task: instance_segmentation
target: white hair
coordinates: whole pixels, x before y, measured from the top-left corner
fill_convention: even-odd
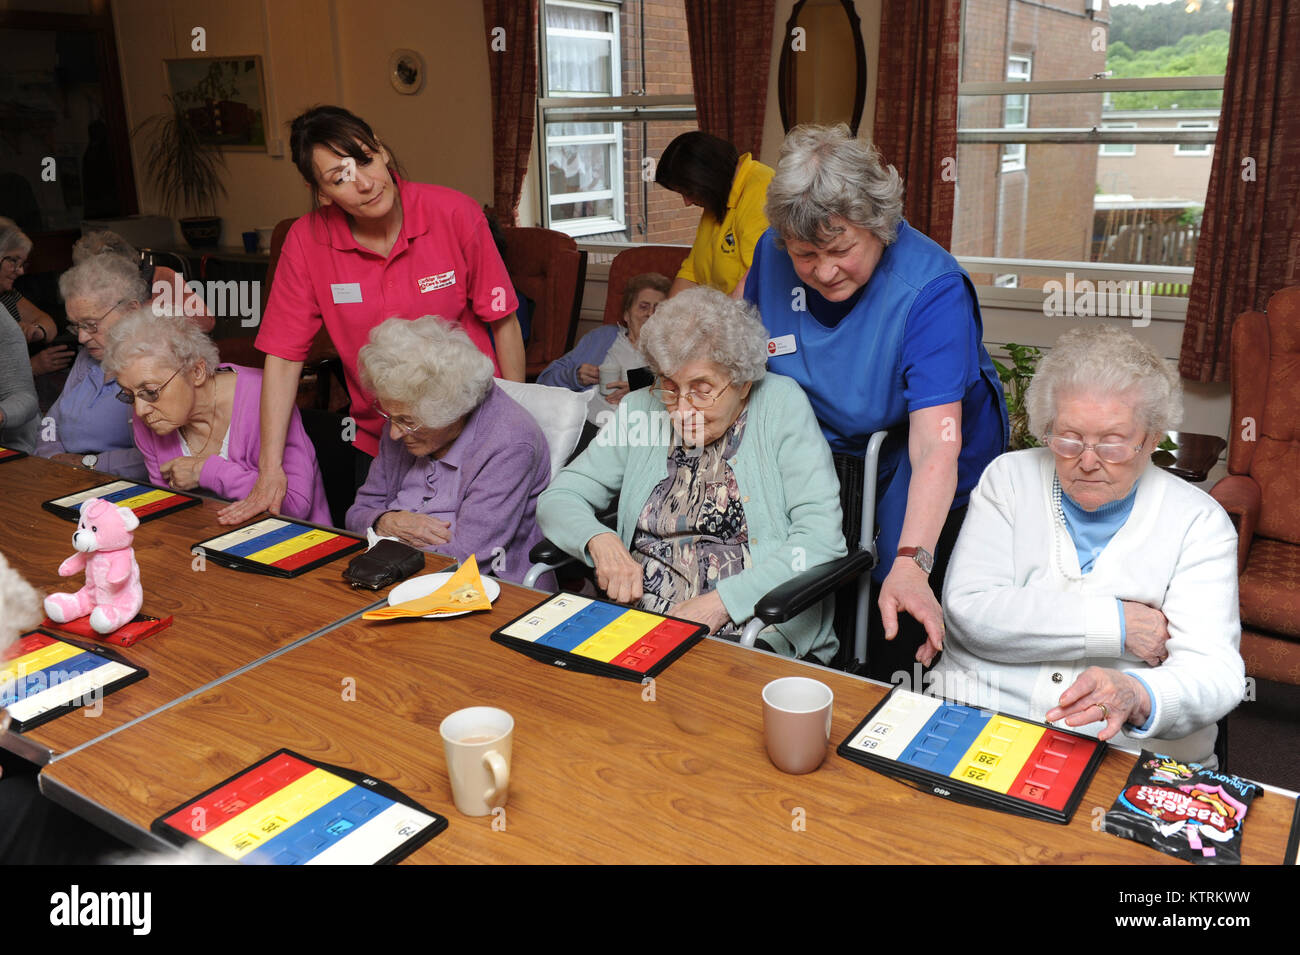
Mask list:
[[[1183,416],[1181,381],[1176,371],[1151,348],[1126,331],[1106,325],[1094,324],[1075,327],[1062,335],[1038,365],[1025,399],[1032,434],[1043,435],[1053,427],[1060,397],[1064,392],[1115,396],[1136,391],[1134,418],[1147,433],[1157,433],[1176,428]]]
[[[24,631],[39,624],[42,619],[40,595],[16,570],[9,566],[4,556],[0,553],[0,658],[12,642]]]
[[[64,272],[59,278],[59,292],[65,303],[74,298],[87,298],[98,310],[105,311],[119,303],[144,302],[149,298],[149,292],[137,265],[118,255],[94,255]]]
[[[23,256],[29,254],[33,243],[11,218],[0,216],[0,256],[16,251]]]
[[[766,372],[768,335],[754,308],[709,287],[695,287],[661,303],[642,328],[639,337],[639,346],[655,374],[670,376],[686,364],[695,360],[710,361],[725,368],[736,385],[758,381]]]
[[[169,313],[155,314],[151,307],[145,306],[128,313],[110,329],[105,339],[105,349],[102,364],[107,378],[116,378],[138,358],[149,356],[159,358],[181,370],[190,370],[202,363],[210,376],[220,361],[217,347],[208,336],[186,317]]]
[[[396,401],[412,405],[414,416],[423,426],[436,429],[446,427],[472,411],[485,399],[493,386],[493,362],[475,346],[464,330],[433,315],[412,320],[391,318],[372,329],[368,344],[359,350],[359,368],[362,385],[382,401]]]
[[[124,257],[138,266],[140,253],[119,234],[109,230],[95,230],[86,233],[73,244],[72,259],[74,265],[100,254],[114,254]]]
[[[801,125],[790,131],[782,145],[778,164],[767,192],[765,212],[780,247],[789,239],[822,245],[843,230],[832,226],[831,219],[836,216],[859,228],[867,230],[887,246],[896,240],[898,223],[902,219],[903,183],[895,167],[884,164],[876,147],[853,136],[845,124],[831,126]]]

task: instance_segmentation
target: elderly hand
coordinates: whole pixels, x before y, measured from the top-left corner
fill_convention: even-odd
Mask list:
[[[171,488],[178,490],[188,490],[199,486],[199,477],[206,458],[198,458],[190,456],[179,456],[159,466],[164,479]]]
[[[708,626],[710,634],[716,633],[720,628],[730,622],[731,618],[716,590],[675,604],[669,611],[670,615],[697,622]]]
[[[30,358],[33,375],[37,376],[63,370],[71,363],[74,357],[74,351],[66,345],[58,345],[43,349]]]
[[[1117,735],[1126,723],[1139,726],[1145,723],[1150,715],[1151,702],[1144,687],[1136,678],[1117,670],[1089,666],[1060,697],[1058,705],[1045,715],[1045,721],[1051,723],[1063,720],[1068,727],[1077,727],[1104,720],[1106,725],[1098,734],[1098,740],[1105,741]]]
[[[595,536],[588,541],[587,548],[595,565],[597,586],[612,600],[619,603],[631,603],[640,599],[643,593],[643,568],[630,554],[616,533],[606,532]]]
[[[255,485],[245,499],[230,504],[218,511],[218,521],[222,524],[236,524],[241,523],[264,511],[279,516],[281,504],[287,492],[287,478],[282,468],[278,468],[273,471],[268,469],[260,470]]]
[[[1125,625],[1125,650],[1153,667],[1159,667],[1168,657],[1169,653],[1166,644],[1170,637],[1166,618],[1162,611],[1134,601],[1122,600]]]
[[[85,455],[67,452],[54,454],[50,456],[50,460],[53,460],[75,468],[83,467],[82,460]]]
[[[448,543],[451,538],[449,522],[431,516],[405,511],[387,511],[375,523],[375,531],[384,536],[395,537],[404,542],[416,547],[437,546]]]
[[[599,380],[599,367],[591,363],[583,363],[578,366],[577,373],[577,379],[579,383],[584,386],[588,386],[598,384]]]
[[[944,626],[942,610],[929,585],[928,577],[912,558],[898,557],[880,589],[879,602],[885,638],[892,641],[898,633],[897,613],[906,612],[923,625],[927,634],[927,641],[916,650],[916,659],[926,666],[931,664],[943,648]]]
[[[621,399],[626,396],[630,389],[628,381],[615,381],[607,385],[607,389],[604,396],[607,402],[611,404],[618,404]]]

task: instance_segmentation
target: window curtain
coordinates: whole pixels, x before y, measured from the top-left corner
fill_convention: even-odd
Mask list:
[[[516,225],[523,182],[531,153],[534,130],[537,87],[537,20],[538,0],[483,0],[490,81],[494,164],[493,168],[494,212],[503,225]]]
[[[1280,288],[1300,282],[1300,5],[1289,0],[1240,0],[1234,5],[1232,33],[1224,81],[1224,93],[1178,368],[1184,377],[1202,383],[1227,381],[1231,327],[1237,315],[1249,310],[1264,311],[1268,298]]]
[[[880,34],[882,38],[876,77],[877,84],[873,139],[885,162],[895,166],[905,183],[904,214],[910,224],[947,249],[951,243],[955,193],[955,176],[944,177],[943,159],[956,157],[957,97],[961,16],[961,0],[934,0],[922,3],[886,1],[882,5]]]
[[[685,0],[698,127],[702,130],[729,141],[742,153],[749,152],[757,156],[761,146],[772,45],[775,0]]]

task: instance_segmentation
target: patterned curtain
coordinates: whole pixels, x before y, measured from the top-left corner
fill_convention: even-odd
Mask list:
[[[932,0],[922,3],[885,1],[882,5],[880,33],[882,40],[876,75],[877,84],[873,139],[885,162],[895,166],[905,182],[904,214],[910,224],[947,249],[951,243],[956,180],[944,177],[943,159],[956,157],[957,95],[961,16],[961,0]]]
[[[698,126],[702,130],[729,141],[742,153],[749,152],[758,157],[762,139],[776,0],[686,0],[685,4]]]
[[[1300,281],[1300,4],[1289,0],[1238,0],[1235,6],[1222,105],[1178,368],[1183,377],[1200,382],[1227,381],[1231,327],[1237,315],[1249,310],[1262,311],[1275,291]]]
[[[535,121],[538,70],[537,53],[538,0],[483,0],[492,101],[494,211],[502,225],[516,225],[522,186],[531,153]]]

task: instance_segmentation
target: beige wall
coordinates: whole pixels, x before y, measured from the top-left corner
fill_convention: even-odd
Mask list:
[[[226,152],[228,196],[216,210],[226,221],[222,244],[238,244],[240,232],[304,213],[311,205],[306,188],[287,154],[287,123],[305,108],[322,102],[342,105],[365,119],[394,150],[411,179],[449,185],[487,202],[491,192],[491,146],[486,43],[480,4],[456,0],[228,0],[217,6],[205,0],[116,0],[113,5],[128,119],[132,127],[165,107],[164,57],[261,54],[267,87],[267,126],[272,154]],[[389,85],[385,67],[391,51],[402,46],[422,53],[428,70],[424,87],[416,95],[402,96]],[[140,166],[141,143],[132,143],[142,213],[161,211]],[[206,29],[207,54],[191,52],[189,35],[196,25]]]

